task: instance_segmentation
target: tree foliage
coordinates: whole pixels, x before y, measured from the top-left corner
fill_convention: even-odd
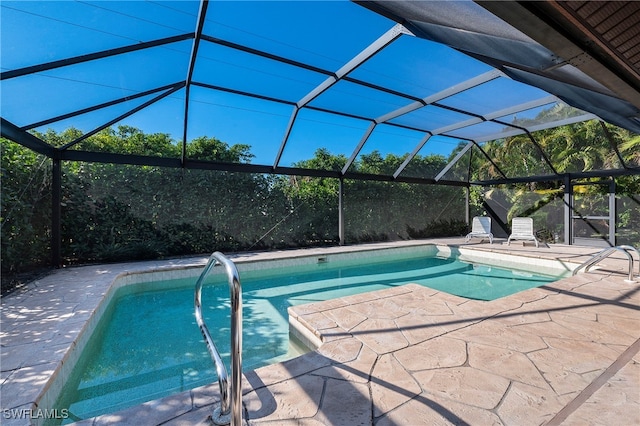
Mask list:
[[[76,263],[143,259],[211,252],[297,247],[338,243],[338,201],[341,182],[336,178],[269,175],[94,163],[63,162],[62,197],[62,253],[66,263]],[[456,187],[367,180],[344,179],[342,183],[346,238],[348,243],[463,234],[466,230],[464,190]],[[486,143],[483,147],[494,162],[470,150],[447,174],[454,179],[489,179],[501,177],[498,168],[508,177],[548,173],[547,158],[559,173],[620,166],[619,159],[598,122],[587,122],[539,132],[535,136],[547,159],[528,137],[519,136]],[[2,233],[2,272],[16,272],[48,263],[50,256],[51,220],[51,160],[2,138]],[[79,130],[71,128],[59,133],[51,130],[36,135],[56,147],[94,151],[174,158],[182,157],[182,145],[163,133],[147,134],[129,125],[106,129],[85,139]],[[493,191],[494,199],[509,211],[504,216],[527,215],[548,227],[555,226],[563,220],[556,210],[561,207],[563,190],[558,182],[545,183],[535,182],[516,186],[508,191]],[[192,160],[231,163],[250,163],[253,158],[250,145],[230,145],[213,137],[199,137],[186,144],[186,156]],[[640,221],[640,181],[637,176],[618,177],[620,224],[633,241],[633,230]],[[348,171],[370,175],[391,175],[405,161],[406,156],[373,151],[359,156]],[[440,155],[415,156],[403,172],[410,176],[434,177],[467,143],[462,143],[447,157]],[[621,155],[632,166],[640,166],[640,137],[608,125],[608,130]],[[335,155],[326,149],[319,149],[312,157],[293,165],[305,169],[342,170],[348,161],[344,155]],[[478,188],[471,188],[472,214],[480,212],[486,199]],[[563,115],[566,111],[556,110],[548,113]],[[597,185],[585,191],[598,191]]]
[[[640,136],[623,129],[608,125],[603,126],[598,120],[592,120],[540,131],[533,134],[538,146],[525,134],[486,143],[483,148],[493,163],[480,156],[475,156],[471,165],[472,180],[498,179],[503,178],[498,169],[507,177],[517,177],[543,175],[584,172],[593,170],[622,169],[621,156],[627,166],[637,166],[640,159]],[[483,199],[498,207],[505,206],[504,216],[508,224],[514,216],[532,216],[537,226],[562,235],[563,221],[562,212],[563,181],[557,181],[521,183],[500,189],[493,188],[483,194],[478,191],[472,192],[472,202],[477,212],[481,212]],[[636,175],[616,177],[616,193],[618,197],[618,211],[624,211],[618,222],[620,243],[638,243],[640,238],[630,237],[626,225],[638,210],[637,196],[640,192],[640,177]],[[591,214],[599,209],[603,199],[608,192],[608,185],[591,185],[575,187],[577,203],[579,210],[578,214]],[[554,108],[542,112],[534,121],[541,121],[552,115],[559,119],[571,115],[571,108]],[[603,180],[599,178],[582,180],[586,183]],[[619,154],[612,147],[617,147]]]
[[[144,259],[212,252],[338,244],[338,179],[254,174],[95,163],[62,162],[62,255],[68,264]],[[51,218],[51,161],[17,144],[2,139],[2,270],[14,272],[49,263],[50,256]],[[460,216],[460,189],[367,181],[345,180],[344,185],[347,238],[349,242],[388,240],[416,236],[429,226],[430,221]],[[36,135],[56,147],[94,151],[177,158],[181,156],[182,146],[164,133],[148,134],[129,126],[106,129],[85,139],[80,131],[72,128],[59,133],[50,130]],[[215,138],[198,137],[186,145],[186,154],[189,159],[230,163],[249,163],[253,157],[249,146],[240,144],[231,146]],[[358,159],[350,169],[358,173],[391,174],[406,158],[374,151]],[[294,165],[301,168],[341,170],[348,159],[320,148],[313,157]],[[417,157],[412,166],[421,172],[437,170],[446,163],[441,156]],[[443,197],[442,205],[434,209],[434,199]]]
[[[2,182],[1,201],[1,235],[2,271],[7,272],[18,272],[22,269],[41,266],[49,262],[49,250],[51,226],[51,161],[45,157],[6,140],[1,139],[1,164]]]

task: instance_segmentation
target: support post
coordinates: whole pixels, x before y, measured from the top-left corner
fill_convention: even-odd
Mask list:
[[[56,158],[52,159],[52,206],[51,229],[51,255],[52,267],[58,268],[62,265],[61,258],[61,160]]]
[[[345,244],[344,215],[343,195],[344,183],[344,178],[340,176],[339,181],[338,216],[339,245],[342,246]]]
[[[614,247],[617,245],[616,240],[617,213],[616,208],[616,199],[615,195],[616,191],[616,186],[615,179],[612,178],[609,187],[609,240],[610,244]]]
[[[564,240],[565,244],[572,245],[573,243],[573,199],[573,189],[571,184],[571,180],[569,176],[565,176],[564,181]]]
[[[468,185],[465,189],[465,221],[468,226],[470,223],[470,188]]]

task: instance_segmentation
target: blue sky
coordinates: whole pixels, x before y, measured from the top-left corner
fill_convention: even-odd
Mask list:
[[[2,71],[167,37],[194,32],[199,2],[137,1],[116,2],[53,1],[2,1]],[[288,1],[211,1],[203,34],[273,53],[331,71],[338,69],[392,27],[395,23],[351,2],[343,1],[300,2]],[[2,81],[2,116],[21,126],[97,104],[185,80],[193,41],[186,41]],[[192,86],[187,140],[203,135],[216,137],[230,144],[243,143],[251,145],[255,164],[273,164],[293,108],[288,105]],[[352,77],[422,98],[487,71],[489,67],[448,48],[425,40],[403,36],[352,73]],[[296,103],[327,77],[323,74],[272,61],[208,42],[202,42],[193,77],[195,81],[254,93]],[[304,109],[299,114],[280,164],[285,166],[310,157],[317,148],[325,147],[334,153],[350,156],[369,126],[369,121]],[[411,102],[406,99],[341,81],[312,102],[311,106],[376,118]],[[442,101],[453,107],[477,108],[479,113],[496,110],[510,102],[518,102],[547,96],[541,90],[523,88],[508,79],[498,79],[485,87]],[[185,91],[181,90],[119,123],[138,127],[144,131],[169,133],[177,141],[182,139]],[[421,132],[379,124],[360,153],[378,151],[400,155],[412,151],[423,136]],[[85,132],[112,119],[157,95],[150,96],[47,126],[60,131],[72,124]],[[400,124],[435,128],[460,121],[461,115],[431,106],[391,121]],[[437,153],[448,155],[459,141],[438,137],[426,144],[421,154]]]

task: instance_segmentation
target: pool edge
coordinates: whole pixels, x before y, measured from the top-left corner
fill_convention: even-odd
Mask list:
[[[63,374],[64,368],[70,368],[72,354],[69,352],[78,346],[80,335],[86,335],[85,341],[91,334],[87,331],[93,322],[93,328],[99,319],[96,311],[102,306],[107,307],[102,302],[107,299],[112,286],[120,278],[124,280],[129,276],[174,270],[194,269],[203,266],[207,258],[201,257],[196,257],[166,265],[161,261],[146,262],[131,264],[123,264],[125,269],[117,273],[101,273],[103,278],[106,276],[111,277],[100,300],[96,302],[83,326],[77,333],[76,337],[70,342],[64,355],[47,381],[40,385],[40,391],[37,397],[31,403],[27,400],[22,404],[13,406],[18,407],[29,405],[34,409],[45,406],[43,400],[45,393],[51,389],[53,379]],[[362,251],[390,248],[396,245],[389,243],[378,243],[378,244],[350,247],[355,251]],[[447,245],[430,240],[426,241],[421,240],[409,242],[405,245],[437,245],[443,247],[454,247],[461,248],[463,244],[453,244]],[[3,389],[8,380],[12,374],[4,375]],[[92,267],[69,268],[71,269],[62,272],[74,272],[79,269]],[[282,257],[292,254],[288,251],[277,253]],[[301,256],[312,257],[315,253],[304,252]],[[326,249],[313,249],[318,253],[327,253]],[[99,266],[108,269],[115,269],[115,265]],[[482,247],[479,251],[491,251],[489,247]],[[475,252],[479,248],[473,247],[469,249]],[[49,276],[57,275],[57,270]],[[3,310],[6,301],[3,297]],[[346,249],[342,247],[337,249]]]

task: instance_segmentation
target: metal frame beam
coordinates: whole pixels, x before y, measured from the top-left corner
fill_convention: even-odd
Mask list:
[[[263,51],[242,45],[229,41],[215,37],[209,36],[205,34],[202,34],[201,39],[208,42],[244,52],[253,55],[258,56],[304,69],[326,75],[333,75],[333,72],[288,58]]]
[[[182,148],[181,161],[184,165],[186,158],[186,151],[188,127],[189,108],[190,98],[190,89],[198,51],[206,16],[208,5],[208,0],[202,0],[200,5],[194,39],[193,40],[191,53],[185,83],[185,95],[184,112],[183,133]]]
[[[267,101],[279,103],[296,107],[296,102],[252,93],[208,84],[200,82],[192,82],[192,85],[200,86],[206,88],[220,91]],[[357,119],[364,121],[375,121],[375,119],[368,117],[321,108],[307,105],[305,108],[310,110]],[[386,123],[388,125],[409,130],[412,130],[423,133],[428,131],[425,129],[394,123]]]
[[[53,158],[55,154],[55,148],[33,135],[21,129],[17,126],[5,119],[0,117],[0,136],[9,139],[25,147],[50,158]]]
[[[473,141],[473,142],[477,148],[489,161],[495,168],[503,178],[508,179],[506,175],[494,161],[482,148],[476,141]]]
[[[374,122],[372,122],[361,139],[359,143],[353,151],[351,156],[346,163],[343,168],[341,172],[342,175],[345,175],[355,160],[360,151],[368,139],[375,128],[377,124]]]
[[[164,45],[178,42],[190,39],[194,37],[193,33],[179,35],[146,42],[138,43],[131,45],[103,51],[50,62],[8,71],[0,73],[0,80],[10,79],[49,70],[108,57]]]
[[[62,226],[61,205],[62,197],[62,167],[60,159],[53,159],[52,164],[52,180],[51,193],[52,197],[51,226],[51,263],[54,268],[59,268],[62,264],[62,234],[61,230]]]
[[[625,161],[623,157],[619,151],[617,145],[614,141],[611,135],[611,134],[607,128],[605,123],[601,120],[599,120],[599,122],[607,140],[609,141],[610,145],[614,151],[623,168],[628,169],[629,167],[627,166]]]
[[[580,122],[595,118],[595,116],[590,113],[553,122],[553,125],[545,124],[528,127],[524,127],[498,120],[497,118],[545,105],[550,103],[560,101],[556,96],[549,96],[536,100],[527,102],[470,119],[437,129],[432,132],[435,135],[440,134],[455,138],[455,135],[447,135],[445,133],[480,123],[484,121],[489,121],[513,128],[513,132],[503,132],[486,137],[474,139],[476,145],[487,159],[491,162],[498,172],[505,178],[507,177],[482,148],[478,143],[503,138],[520,134],[527,134],[530,139],[534,144],[542,155],[544,160],[554,173],[558,174],[554,167],[531,133],[531,131],[535,131],[558,126]],[[453,164],[445,166],[445,169],[453,166]]]
[[[175,86],[171,89],[136,107],[131,110],[96,128],[91,131],[84,134],[78,138],[60,148],[60,150],[64,151],[82,141],[94,135],[104,129],[136,113],[154,103],[176,92],[184,87],[184,82]]]
[[[559,174],[554,165],[553,165],[540,144],[537,141],[534,137],[529,131],[525,129],[528,137],[538,150],[546,164],[550,167],[551,171],[555,174]]]
[[[399,177],[398,176],[402,173],[406,167],[410,162],[418,153],[433,135],[429,131],[423,138],[416,146],[414,149],[407,157],[404,161],[393,174],[394,179]]]
[[[564,189],[563,197],[564,207],[563,215],[564,221],[564,243],[568,245],[572,245],[573,243],[573,197],[573,188],[570,176],[566,175],[563,179]]]
[[[560,99],[552,95],[516,105],[484,115],[485,120],[493,120],[505,116],[518,113],[524,111],[553,103],[560,102]]]
[[[285,149],[287,142],[289,138],[294,125],[298,114],[300,110],[296,105],[294,105],[284,134],[283,139],[279,147],[273,166],[273,168],[277,168],[279,164]]]
[[[405,161],[388,179],[397,179],[408,164],[433,135],[466,140],[446,133],[487,120],[508,126],[520,131],[524,129],[507,123],[501,123],[497,118],[558,100],[553,96],[497,111],[483,116],[438,104],[438,101],[494,79],[505,75],[502,71],[492,70],[422,99],[350,77],[348,74],[382,49],[404,34],[412,35],[403,25],[397,24],[335,72],[324,70],[314,66],[202,34],[208,1],[202,0],[200,7],[197,26],[195,32],[122,47],[18,69],[0,73],[0,80],[8,79],[80,63],[192,39],[193,43],[186,81],[125,97],[25,126],[20,129],[2,118],[2,135],[38,152],[54,158],[60,154],[58,150],[23,130],[48,124],[131,100],[167,89],[168,92],[123,115],[62,148],[63,151],[82,140],[142,109],[180,87],[186,87],[182,166],[187,163],[186,152],[189,94],[190,86],[195,85],[295,106],[273,167],[259,166],[271,170],[283,170],[278,165],[299,110],[305,108],[365,120],[373,119],[309,106],[310,102],[338,81],[343,80],[408,99],[412,103],[375,119],[354,151],[348,164],[352,164],[375,126],[381,123],[426,133],[424,137]],[[326,80],[301,99],[297,103],[192,81],[197,52],[201,39],[206,41],[285,63],[328,76]],[[427,105],[432,105],[468,115],[470,119],[434,130],[418,128],[387,122]],[[591,113],[561,121],[525,128],[525,132],[529,132],[585,120],[597,117]],[[491,138],[477,139],[473,140],[485,157],[489,158],[478,143]],[[498,135],[492,135],[494,139],[506,136],[502,133]],[[346,166],[341,172],[344,176],[348,171]],[[514,65],[504,62],[500,66]],[[106,153],[95,153],[102,157]]]
[[[166,90],[171,89],[179,85],[184,85],[184,82],[180,82],[171,84],[149,90],[120,98],[90,107],[86,108],[34,123],[21,127],[21,130],[28,130],[43,126],[84,114],[126,102]]]
[[[458,162],[461,157],[465,154],[474,146],[474,142],[469,142],[441,171],[436,175],[435,180],[438,181]]]
[[[522,183],[539,182],[560,182],[568,177],[572,180],[576,179],[603,178],[630,175],[640,175],[640,168],[636,169],[631,168],[627,169],[615,169],[584,172],[567,173],[556,175],[540,175],[523,177],[499,179],[475,181],[469,182],[470,185],[487,186],[506,185]]]
[[[492,121],[512,127],[515,130],[508,132],[504,132],[483,136],[476,139],[479,142],[485,142],[525,133],[521,130],[524,129],[530,132],[534,132],[562,126],[564,125],[577,123],[599,118],[593,114],[587,113],[574,117],[568,118],[558,121],[526,127],[518,127],[511,124],[501,123],[496,120],[492,120]]]
[[[295,102],[277,98],[257,94],[243,91],[210,84],[196,81],[192,81],[191,85],[205,88],[218,91],[244,96],[267,101],[277,103],[285,104],[293,106],[295,105]]]
[[[562,120],[553,122],[551,126],[548,123],[527,127],[527,130],[531,132],[552,128],[559,127],[566,125],[571,124],[588,121],[594,119],[600,119],[595,115],[590,113],[586,113],[578,116],[572,117],[567,118]]]
[[[503,74],[498,71],[490,71],[433,95],[396,110],[373,121],[377,124],[390,120],[419,108],[423,106],[432,105],[442,108],[455,111],[473,117],[464,121],[455,123],[434,130],[416,129],[414,128],[410,130],[423,131],[429,134],[427,141],[431,136],[440,135],[459,140],[470,140],[445,133],[487,121],[490,121],[513,127],[515,126],[495,120],[495,117],[500,117],[507,114],[522,111],[553,102],[559,100],[554,95],[537,100],[524,103],[516,106],[491,113],[484,116],[438,104],[436,101],[456,94],[492,80],[501,76]],[[420,142],[416,148],[408,158],[413,159],[417,153],[425,144],[426,140]],[[503,176],[505,175],[480,146],[476,144],[482,152]],[[393,176],[397,177],[409,162],[405,161]],[[408,127],[394,123],[386,123],[388,124],[406,128]],[[450,168],[455,162],[446,166]],[[360,145],[357,150],[361,149]]]
[[[340,176],[339,182],[338,205],[338,225],[339,245],[341,246],[345,245],[345,231],[344,208],[343,196],[344,194],[344,179]]]
[[[447,186],[457,186],[466,187],[470,185],[466,182],[448,181],[444,180],[437,182],[433,179],[410,177],[401,177],[395,180],[392,176],[372,174],[349,172],[344,175],[339,171],[285,167],[274,168],[270,166],[245,163],[229,163],[187,159],[183,165],[179,158],[168,158],[139,155],[108,153],[75,150],[59,151],[59,159],[65,161],[74,161],[128,165],[151,166],[160,167],[233,172],[317,177],[392,182],[400,182],[422,184],[435,184]]]
[[[531,133],[527,129],[526,127],[523,127],[512,124],[509,124],[505,122],[501,122],[496,120],[496,122],[512,127],[521,131],[522,133],[527,135],[529,139],[536,148],[542,157],[544,161],[554,174],[559,174],[554,166],[546,154],[543,149]]]
[[[613,247],[617,245],[616,239],[617,225],[616,190],[616,183],[615,179],[612,179],[609,185],[609,194],[608,198],[609,204],[609,241]]]
[[[332,75],[302,98],[297,104],[298,108],[302,108],[344,77],[351,72],[360,66],[403,34],[412,34],[401,24],[397,24],[381,36],[348,62]]]
[[[401,24],[397,24],[372,43],[344,65],[337,71],[331,75],[297,102],[291,116],[273,166],[274,168],[278,167],[296,118],[300,109],[304,107],[350,73],[403,34],[412,34]]]
[[[499,111],[483,116],[437,104],[441,100],[504,75],[501,71],[495,70],[480,75],[422,99],[417,99],[411,96],[348,77],[347,74],[394,40],[403,34],[412,34],[399,24],[395,26],[346,64],[341,69],[334,73],[254,49],[211,37],[202,34],[203,16],[199,16],[199,24],[195,34],[189,36],[194,39],[194,50],[201,39],[250,53],[329,75],[329,78],[296,103],[296,110],[292,115],[273,167],[277,167],[294,123],[299,109],[305,107],[316,110],[364,120],[372,120],[368,117],[364,117],[308,106],[308,103],[340,79],[362,85],[413,100],[410,104],[373,120],[377,123],[386,122],[424,106],[431,104],[441,108],[450,109],[474,118],[435,130],[407,126],[396,123],[388,123],[389,125],[421,132],[427,132],[433,135],[440,134],[446,137],[459,138],[445,133],[456,129],[493,119],[500,116],[552,102],[558,98],[552,97],[527,103]],[[293,102],[239,91],[232,89],[191,81],[195,56],[193,50],[186,84],[187,92],[192,84],[213,89],[249,96],[256,98],[293,105]],[[78,115],[121,102],[126,98],[123,98],[80,111],[71,114]],[[185,102],[185,122],[183,138],[183,157],[186,157],[186,134],[188,110],[188,92]],[[51,119],[46,121],[65,119],[69,116],[60,116],[55,119]],[[207,2],[203,1],[200,9],[206,9]],[[117,51],[110,51],[111,54],[117,54]],[[395,177],[399,175],[396,170]]]
[[[394,119],[398,117],[434,103],[438,101],[457,94],[497,78],[505,74],[497,70],[492,70],[460,83],[407,105],[397,109],[376,119],[376,122],[381,123]]]
[[[252,93],[223,87],[200,82],[193,81],[191,85],[199,86],[210,89],[252,98],[294,106],[295,108],[296,102]],[[307,109],[335,115],[352,118],[364,121],[377,121],[369,117],[361,116],[356,115],[308,105],[304,107]],[[395,123],[385,122],[384,124],[395,127],[414,131],[422,133],[432,133],[426,129]],[[445,137],[451,137],[446,135],[441,135]],[[451,138],[460,139],[456,137]]]
[[[445,98],[462,92],[495,79],[504,74],[497,70],[492,70],[443,90],[439,92],[424,98],[419,101],[415,101],[410,104],[390,112],[374,120],[376,124],[385,123],[393,119],[434,103]],[[396,179],[400,174],[423,147],[430,137],[437,134],[427,130],[427,135],[420,141],[411,153],[393,174]]]

